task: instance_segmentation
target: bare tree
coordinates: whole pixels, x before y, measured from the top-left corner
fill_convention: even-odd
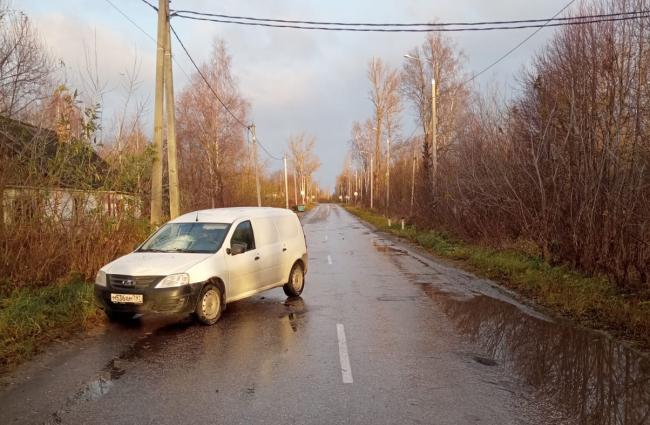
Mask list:
[[[246,131],[223,106],[213,93],[208,89],[204,80],[198,73],[194,73],[189,84],[182,92],[177,103],[177,128],[179,144],[179,160],[185,172],[181,174],[181,186],[191,209],[228,206],[227,191],[238,185],[227,185],[237,177],[235,165],[244,152],[243,146]],[[231,59],[225,40],[214,38],[211,59],[201,66],[202,73],[228,109],[242,121],[246,121],[251,106],[240,94],[237,82],[231,71]]]
[[[409,51],[409,56],[413,58],[405,61],[401,75],[401,93],[411,104],[416,119],[416,123],[421,126],[425,136],[422,148],[422,154],[426,161],[422,170],[424,176],[430,176],[430,172],[432,153],[432,96],[431,81],[435,79],[438,139],[436,157],[439,157],[446,152],[456,139],[463,124],[460,118],[466,112],[468,105],[469,91],[462,83],[466,80],[467,76],[464,70],[464,55],[452,39],[440,33],[429,33],[422,45]]]
[[[312,137],[305,133],[292,134],[288,142],[288,150],[287,157],[294,173],[295,183],[307,195],[312,184],[312,174],[319,169],[321,165],[319,158],[312,152],[314,146],[316,142],[316,138]]]
[[[380,58],[373,57],[368,63],[368,69],[367,74],[368,78],[372,84],[372,89],[368,92],[369,98],[372,102],[374,106],[373,115],[373,121],[375,132],[375,145],[374,149],[376,168],[377,172],[375,176],[381,175],[378,171],[383,168],[381,159],[383,142],[382,139],[382,130],[386,130],[387,136],[390,138],[400,127],[398,114],[402,111],[402,107],[401,98],[398,91],[400,84],[400,76],[397,70],[392,69]],[[375,181],[380,181],[377,177]]]
[[[12,118],[22,118],[30,108],[44,98],[52,90],[54,67],[53,60],[37,31],[28,17],[22,12],[14,8],[3,0],[0,0],[0,115]]]

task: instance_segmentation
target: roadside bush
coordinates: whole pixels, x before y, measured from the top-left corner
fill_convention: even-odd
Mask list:
[[[119,256],[127,253],[132,250],[135,243],[141,242],[151,231],[148,221],[131,217],[105,217],[94,215],[81,216],[73,223],[63,223],[59,221],[34,218],[0,230],[0,274],[2,278],[1,285],[8,289],[30,285],[48,285],[66,277],[72,272],[79,273],[85,280],[92,280],[98,269]]]

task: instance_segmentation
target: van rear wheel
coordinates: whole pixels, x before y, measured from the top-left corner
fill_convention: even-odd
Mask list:
[[[195,310],[192,316],[199,323],[205,325],[212,325],[218,321],[221,315],[223,309],[222,304],[222,300],[223,298],[220,290],[214,284],[206,284],[202,290],[197,302]]]
[[[284,293],[288,296],[300,296],[304,288],[304,273],[302,267],[298,262],[293,267],[290,274],[288,282],[283,286]]]

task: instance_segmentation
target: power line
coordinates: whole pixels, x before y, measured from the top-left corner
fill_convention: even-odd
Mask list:
[[[574,18],[570,21],[550,24],[550,23],[535,25],[504,26],[496,27],[464,28],[442,28],[438,27],[423,29],[400,29],[378,28],[350,28],[328,27],[309,27],[293,25],[281,25],[253,22],[245,22],[219,19],[207,18],[183,15],[177,12],[173,16],[185,19],[250,26],[307,30],[335,31],[340,32],[370,32],[393,33],[420,33],[443,32],[474,32],[504,30],[516,30],[520,29],[554,27],[581,25],[604,22],[624,21],[648,17],[650,16],[650,11],[640,12],[633,15],[616,18],[608,18],[588,20],[581,20]]]
[[[249,130],[249,126],[245,124],[236,116],[234,114],[219,97],[205,77],[191,56],[183,43],[176,32],[174,28],[170,25],[171,30],[195,68],[210,90],[214,94],[217,99],[230,115],[240,124]]]
[[[157,12],[158,12],[158,8],[150,3],[146,0],[142,0],[142,1]]]
[[[274,19],[249,17],[206,13],[187,10],[174,11],[175,14],[195,15],[228,19],[241,20],[246,20],[258,22],[286,23],[291,24],[334,26],[357,26],[380,27],[416,27],[420,26],[427,27],[466,26],[505,25],[528,23],[538,23],[554,21],[567,21],[577,19],[588,19],[603,18],[632,15],[650,12],[650,11],[645,11],[625,12],[606,14],[587,15],[572,17],[556,18],[557,15],[549,19],[536,19],[522,20],[500,21],[474,22],[425,23],[350,23],[294,20]],[[148,3],[147,0],[141,0]]]
[[[256,138],[256,140],[259,146],[265,151],[268,156],[274,159],[279,161],[283,161],[283,158],[278,158],[270,154],[263,146],[260,142],[258,138]]]
[[[472,81],[496,65],[501,61],[512,53],[525,43],[540,31],[544,26],[542,26],[527,37],[521,42],[508,52],[483,70],[466,81],[460,84],[459,87],[464,85]],[[551,20],[555,18],[563,12],[573,4],[576,0],[571,0],[570,2],[550,19],[547,23],[551,22]]]
[[[159,45],[159,43],[143,29],[116,6],[109,0],[104,0],[107,2],[121,14],[135,26],[143,33],[155,43]]]
[[[161,47],[165,51],[164,46],[160,45],[157,41],[144,30],[139,26],[132,20],[123,12],[109,0],[105,0],[121,14],[141,31],[150,39],[157,45]],[[176,59],[174,55],[172,55],[172,58],[178,67],[188,80],[190,80],[190,78],[183,68],[182,68],[180,64]],[[153,6],[144,0],[142,0],[157,11],[158,9]]]

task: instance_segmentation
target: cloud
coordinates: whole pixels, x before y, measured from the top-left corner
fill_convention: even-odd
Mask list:
[[[394,67],[401,68],[404,54],[424,40],[424,34],[393,34],[339,33],[267,28],[182,20],[174,17],[173,24],[193,58],[200,63],[208,59],[213,36],[223,37],[227,42],[233,59],[233,72],[238,77],[242,93],[251,100],[258,133],[266,148],[275,156],[281,156],[292,133],[305,131],[319,138],[315,149],[324,165],[316,177],[331,185],[339,172],[347,149],[351,125],[354,120],[363,121],[372,116],[372,103],[366,98],[370,85],[366,78],[367,61],[373,56],[381,57]],[[119,74],[133,64],[136,48],[142,59],[142,94],[154,98],[155,44],[130,22],[107,4],[90,0],[67,0],[62,3],[25,0],[23,8],[36,22],[45,40],[69,66],[76,68],[85,61],[84,42],[91,47],[97,42],[100,79],[113,89],[106,97],[105,113],[110,115],[120,102]],[[565,0],[549,0],[545,2],[528,2],[523,8],[521,0],[502,0],[495,2],[480,0],[383,0],[308,2],[301,0],[268,1],[264,0],[234,1],[184,0],[181,8],[233,15],[286,19],[379,22],[469,21],[542,18],[551,17],[565,5]],[[468,71],[479,72],[535,30],[450,34],[466,54]],[[478,79],[481,84],[492,79],[512,85],[512,77],[552,33],[553,29],[544,29],[525,45]],[[149,34],[156,36],[156,14],[143,3],[116,0],[115,4]],[[194,68],[174,40],[175,57],[187,73]],[[407,105],[403,115],[404,133],[410,134],[414,124]],[[175,67],[175,90],[180,91],[187,78]],[[280,168],[282,164],[273,162],[273,167]]]
[[[139,79],[143,84],[140,90],[141,97],[153,96],[155,75],[155,58],[150,50],[137,47],[139,42],[101,27],[94,27],[71,16],[59,14],[49,14],[36,17],[34,21],[41,35],[51,49],[55,57],[65,65],[66,74],[69,79],[66,83],[71,90],[78,90],[86,101],[93,97],[93,88],[89,82],[96,78],[103,93],[101,102],[104,113],[102,118],[104,129],[110,122],[113,115],[124,103],[126,92],[120,84],[120,76],[133,69],[134,65],[140,66]],[[143,44],[147,44],[144,40],[138,40]]]

